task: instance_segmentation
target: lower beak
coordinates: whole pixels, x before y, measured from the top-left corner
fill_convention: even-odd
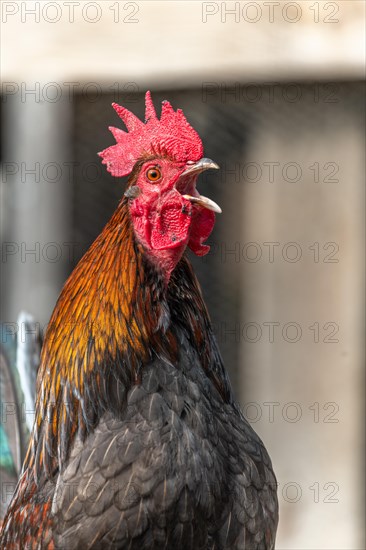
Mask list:
[[[206,158],[202,158],[197,162],[187,167],[187,169],[180,176],[193,175],[197,175],[208,169],[219,169],[219,165],[210,159]],[[197,192],[197,196],[187,195],[183,195],[183,197],[193,203],[213,211],[217,213],[221,213],[222,211],[218,204],[208,198],[201,195]]]
[[[195,196],[187,195],[183,195],[183,199],[184,198],[190,201],[191,203],[196,204],[203,207],[213,211],[217,213],[222,213],[222,211],[218,204],[213,201],[210,199],[201,195]]]

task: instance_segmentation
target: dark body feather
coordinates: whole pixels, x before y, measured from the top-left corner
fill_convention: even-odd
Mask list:
[[[275,478],[268,455],[261,441],[244,418],[234,400],[197,281],[187,259],[183,257],[174,271],[167,287],[159,270],[147,260],[131,229],[125,197],[111,220],[67,281],[56,306],[45,338],[37,387],[36,421],[22,476],[4,522],[0,542],[3,549],[154,549],[273,549],[278,515]]]

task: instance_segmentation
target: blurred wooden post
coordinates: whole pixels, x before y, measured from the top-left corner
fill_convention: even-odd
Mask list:
[[[68,97],[60,97],[55,103],[42,95],[42,85],[39,89],[33,87],[34,91],[7,97],[3,106],[4,122],[4,160],[2,170],[2,271],[1,297],[3,302],[3,322],[15,322],[21,310],[27,310],[43,325],[48,322],[50,314],[66,275],[66,269],[72,249],[70,242],[71,218],[72,167],[68,164],[71,159],[71,102]]]

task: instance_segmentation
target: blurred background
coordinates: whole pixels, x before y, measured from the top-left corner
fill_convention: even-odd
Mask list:
[[[44,329],[65,279],[109,219],[123,192],[125,180],[111,178],[96,153],[114,142],[107,126],[123,126],[110,104],[116,100],[143,118],[145,90],[151,89],[157,109],[163,98],[182,109],[203,140],[206,154],[221,166],[220,172],[204,174],[199,185],[201,192],[218,202],[223,210],[210,239],[211,251],[205,258],[192,258],[211,314],[215,332],[237,396],[249,421],[265,442],[271,456],[279,484],[280,520],[277,543],[278,550],[364,549],[364,311],[364,187],[365,165],[364,3],[359,1],[237,2],[125,1],[79,2],[1,2],[2,39],[1,144],[1,299],[2,345],[10,334],[22,330],[15,325],[20,310],[31,312]]]

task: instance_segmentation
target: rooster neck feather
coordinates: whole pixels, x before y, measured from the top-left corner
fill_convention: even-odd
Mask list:
[[[209,319],[198,284],[188,261],[183,257],[173,274],[167,287],[163,276],[145,255],[142,247],[135,239],[129,217],[127,199],[123,198],[114,215],[68,279],[57,303],[46,332],[39,371],[35,424],[24,468],[34,468],[35,480],[52,477],[55,471],[62,468],[66,461],[76,433],[83,439],[97,424],[104,411],[108,409],[118,415],[122,412],[127,392],[133,384],[138,384],[142,367],[156,357],[178,364],[179,344],[176,332],[177,326],[186,332],[189,339],[196,348],[202,365],[218,390],[226,400],[230,399],[231,392],[213,336]]]

